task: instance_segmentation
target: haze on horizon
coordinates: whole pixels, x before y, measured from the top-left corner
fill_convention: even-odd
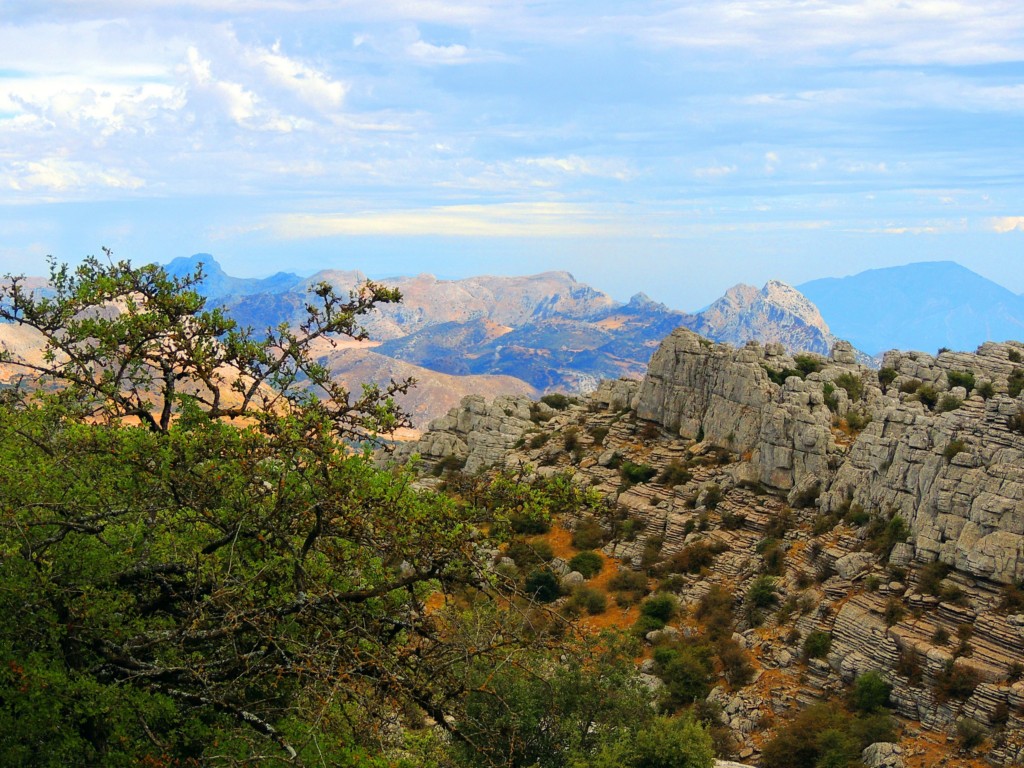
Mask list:
[[[279,270],[358,269],[377,277],[428,272],[447,277],[566,270],[621,300],[639,290],[673,307],[696,310],[737,282],[803,281],[914,261],[953,260],[1017,292],[1024,292],[1024,7],[1014,0],[869,2],[553,2],[476,0],[193,0],[189,2],[106,0],[2,0],[0,18],[0,272],[43,273],[46,253],[71,262],[106,245],[135,261],[160,261],[210,251],[231,275],[262,276]]]

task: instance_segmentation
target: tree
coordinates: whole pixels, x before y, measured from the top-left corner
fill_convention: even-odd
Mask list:
[[[358,318],[382,304],[401,300],[399,291],[368,282],[345,300],[325,281],[313,287],[305,321],[297,331],[282,325],[258,338],[251,328],[240,328],[219,309],[206,310],[205,301],[194,289],[203,280],[202,264],[188,277],[170,277],[160,265],[135,267],[104,249],[107,263],[90,255],[74,270],[51,259],[48,289],[43,292],[26,289],[23,277],[7,275],[0,291],[0,319],[36,330],[45,346],[42,363],[17,359],[6,353],[3,359],[27,372],[21,381],[37,387],[56,386],[65,408],[73,403],[81,415],[110,422],[133,416],[152,431],[166,432],[185,401],[200,409],[210,418],[262,417],[292,406],[310,410],[314,405],[338,430],[360,436],[405,425],[405,417],[395,406],[392,396],[407,389],[412,381],[394,383],[384,390],[368,386],[357,399],[330,378],[326,369],[314,361],[309,350],[316,341],[340,335],[356,339],[367,338]]]
[[[455,720],[468,694],[465,665],[488,665],[545,637],[524,632],[522,615],[495,608],[515,595],[482,566],[476,513],[444,497],[416,492],[407,473],[378,471],[351,443],[401,419],[388,392],[371,391],[352,401],[309,357],[311,340],[337,333],[359,336],[358,317],[398,294],[370,286],[346,303],[319,285],[302,329],[278,328],[259,340],[215,310],[208,311],[192,289],[202,273],[177,281],[158,268],[87,259],[75,272],[53,265],[51,296],[32,295],[16,277],[0,292],[0,316],[36,329],[48,344],[43,363],[20,362],[28,377],[0,400],[0,763],[26,765],[350,764],[362,757],[382,754],[403,712],[425,712],[458,743],[472,745]]]

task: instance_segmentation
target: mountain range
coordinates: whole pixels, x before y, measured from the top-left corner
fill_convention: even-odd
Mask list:
[[[739,283],[705,309],[690,313],[671,308],[638,293],[625,304],[559,270],[523,277],[482,276],[448,281],[426,274],[380,280],[402,292],[400,304],[386,305],[363,320],[371,341],[342,343],[321,349],[321,362],[348,388],[412,376],[419,384],[403,403],[419,428],[454,406],[467,394],[536,396],[550,391],[591,392],[601,379],[642,378],[655,347],[673,330],[682,326],[714,341],[740,346],[750,341],[780,345],[790,352],[826,354],[838,339],[851,341],[863,363],[893,347],[931,351],[942,347],[969,350],[988,340],[1024,339],[1024,298],[954,263],[932,262],[870,271],[849,277],[817,280],[793,287],[773,279],[760,289]],[[303,319],[308,288],[325,281],[342,293],[357,289],[368,278],[356,270],[325,270],[306,277],[283,271],[263,279],[228,276],[210,253],[170,261],[167,272],[180,276],[204,270],[199,291],[240,323],[259,329],[284,323],[295,325]],[[0,328],[0,346],[22,356],[33,345],[12,327]]]

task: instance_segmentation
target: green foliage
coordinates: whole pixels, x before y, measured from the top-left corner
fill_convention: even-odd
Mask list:
[[[949,388],[963,387],[969,395],[975,387],[975,376],[973,372],[967,371],[960,371],[953,370],[945,372]]]
[[[1023,435],[1024,433],[1024,410],[1018,410],[1016,414],[1013,414],[1007,418],[1007,424],[1008,428]]]
[[[678,607],[675,598],[668,594],[664,593],[659,593],[644,600],[640,605],[640,615],[653,619],[658,622],[663,626],[675,616]]]
[[[976,672],[968,666],[956,664],[954,660],[949,660],[941,672],[936,676],[934,692],[937,700],[943,702],[953,699],[967,699],[974,691],[980,681]]]
[[[592,758],[570,762],[570,768],[711,768],[714,762],[714,750],[712,740],[706,729],[689,714],[671,718],[663,717],[656,718],[643,729],[635,733],[624,733],[608,743]]]
[[[930,410],[934,408],[938,400],[939,395],[936,389],[930,385],[921,383],[917,388],[916,393],[916,397],[924,406]]]
[[[903,619],[906,614],[906,609],[902,602],[896,597],[890,597],[887,601],[883,613],[883,618],[887,626],[893,626]]]
[[[721,542],[697,541],[680,549],[664,561],[659,568],[659,573],[685,573],[696,574],[711,566],[716,556],[727,550],[727,545]]]
[[[670,712],[706,698],[711,689],[709,683],[714,670],[711,647],[703,644],[692,643],[657,647],[654,652],[655,672],[665,685],[662,704]]]
[[[589,433],[595,445],[601,445],[607,436],[609,429],[603,426],[598,426],[590,429]]]
[[[945,393],[940,397],[936,407],[936,410],[941,413],[950,412],[958,409],[962,406],[963,402],[961,399],[949,393]]]
[[[639,601],[648,591],[647,578],[645,574],[628,569],[620,569],[609,581],[609,588],[617,593],[616,600],[621,605],[632,605]]]
[[[845,372],[833,379],[836,386],[845,390],[851,401],[855,402],[861,399],[864,389],[863,382],[859,376],[850,372]]]
[[[703,502],[705,507],[712,510],[716,509],[718,505],[724,497],[721,487],[716,484],[709,484],[704,490],[704,497]]]
[[[976,390],[981,397],[986,400],[992,398],[995,394],[994,384],[988,380],[984,380],[976,385]]]
[[[943,456],[947,461],[951,461],[956,455],[967,450],[967,446],[964,440],[957,439],[952,439],[947,445],[943,451]]]
[[[579,553],[569,560],[569,565],[570,569],[577,571],[583,575],[587,580],[597,575],[603,569],[603,558],[596,552],[588,550]]]
[[[553,393],[545,395],[540,398],[540,401],[555,410],[564,410],[568,408],[571,403],[570,398],[566,395],[561,393]]]
[[[645,483],[653,478],[657,473],[657,469],[645,464],[637,464],[628,460],[622,462],[619,468],[620,476],[625,483],[630,485],[640,483]]]
[[[1018,368],[1014,368],[1008,378],[1008,391],[1009,397],[1017,398],[1024,389],[1024,369]]]
[[[604,613],[607,608],[607,599],[605,593],[601,590],[581,585],[573,591],[569,603],[572,608],[584,611],[590,615],[598,615]]]
[[[687,483],[692,479],[692,474],[688,471],[686,467],[677,460],[673,460],[669,465],[664,468],[657,478],[657,482],[668,487],[673,487]]]
[[[941,581],[947,576],[952,567],[943,562],[936,560],[927,564],[920,569],[918,579],[918,586],[922,591],[932,595],[938,595],[940,591]]]
[[[897,370],[891,367],[882,367],[878,372],[878,376],[879,382],[883,390],[893,383],[898,376]]]
[[[958,739],[962,750],[969,751],[974,749],[983,743],[987,735],[986,729],[978,722],[968,717],[964,717],[957,721],[956,728]]]
[[[548,603],[557,599],[560,595],[560,589],[558,577],[548,568],[540,568],[530,572],[525,579],[524,592],[530,597],[542,603]]]
[[[554,556],[551,545],[547,542],[542,540],[530,541],[518,538],[511,541],[506,550],[506,555],[514,561],[521,568],[534,566],[551,561]]]
[[[763,560],[763,573],[773,576],[783,576],[786,568],[785,549],[777,539],[766,539],[758,545],[757,549]]]
[[[778,600],[776,580],[770,576],[758,576],[751,584],[746,593],[746,602],[756,608],[767,608],[777,604]]]
[[[1008,360],[1011,362],[1018,363],[1022,362],[1022,356],[1020,351],[1012,348],[1008,350]]]
[[[0,565],[0,655],[0,763],[56,765],[361,764],[378,766],[394,732],[382,726],[399,702],[413,702],[438,722],[462,722],[467,663],[490,669],[546,641],[509,612],[498,611],[515,596],[484,580],[477,507],[414,490],[409,474],[376,469],[356,444],[402,422],[387,389],[368,388],[354,400],[307,356],[313,341],[334,334],[362,337],[358,316],[399,294],[368,284],[346,303],[326,285],[314,287],[307,323],[297,332],[278,328],[259,338],[210,310],[192,289],[200,275],[171,280],[161,269],[87,259],[74,273],[54,266],[50,298],[33,297],[16,278],[0,291],[0,316],[41,329],[51,346],[37,380],[7,391],[0,405]],[[471,607],[424,611],[425,597],[436,592],[476,596]]]
[[[849,733],[850,717],[830,704],[817,704],[800,711],[790,723],[777,730],[775,736],[764,745],[761,758],[762,768],[808,768],[829,765],[844,768],[853,764],[860,756],[859,746]]]
[[[824,361],[816,356],[808,354],[798,354],[794,356],[794,362],[801,375],[801,378],[806,378],[807,374],[819,372],[824,368]]]
[[[888,705],[892,687],[882,676],[879,672],[872,670],[857,677],[851,694],[851,705],[856,711],[869,714],[874,713]]]
[[[700,599],[695,614],[696,618],[704,624],[706,635],[710,640],[715,641],[731,635],[733,630],[733,623],[732,610],[735,600],[733,594],[720,584],[713,584],[705,595]]]
[[[915,379],[908,379],[900,384],[899,391],[904,394],[914,394],[922,384],[921,380]]]
[[[573,546],[579,549],[594,549],[603,546],[605,539],[605,532],[600,523],[594,516],[588,516],[579,522],[573,530],[571,539]]]
[[[831,646],[831,634],[823,631],[816,630],[809,633],[805,639],[802,647],[804,658],[824,658],[829,653]]]
[[[879,514],[873,517],[868,527],[867,534],[866,548],[870,551],[883,556],[887,558],[895,545],[905,541],[910,534],[910,529],[903,517],[895,513],[887,519]]]

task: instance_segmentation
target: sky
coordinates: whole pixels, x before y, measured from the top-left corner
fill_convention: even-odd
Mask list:
[[[0,0],[0,272],[44,274],[47,254],[71,263],[104,247],[136,262],[162,262],[199,252],[211,253],[234,276],[356,268],[373,277],[429,272],[444,278],[564,270],[621,300],[640,291],[677,309],[696,310],[736,283],[799,282],[914,261],[955,260],[1019,293],[1024,292],[1024,7],[1020,0],[704,0],[580,0]]]

